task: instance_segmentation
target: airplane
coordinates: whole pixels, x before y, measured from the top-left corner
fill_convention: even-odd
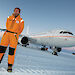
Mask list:
[[[29,46],[29,42],[30,43],[38,45],[39,45],[43,46],[41,48],[41,50],[46,50],[47,49],[46,46],[47,46],[51,47],[49,48],[52,49],[53,52],[51,53],[54,55],[58,55],[58,51],[59,53],[61,51],[63,47],[71,47],[75,46],[75,36],[72,32],[65,30],[60,29],[58,30],[53,30],[48,32],[36,34],[35,36],[35,34],[29,35],[19,35],[19,37],[18,44],[19,44],[26,47],[28,44]],[[5,31],[7,30],[5,29],[0,29],[0,34]],[[27,31],[27,33],[28,33],[28,32]]]

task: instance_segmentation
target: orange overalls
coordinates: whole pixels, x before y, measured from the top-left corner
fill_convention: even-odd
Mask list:
[[[6,50],[9,44],[9,49],[8,62],[8,66],[12,66],[14,63],[14,61],[16,49],[18,42],[19,35],[20,35],[24,28],[24,22],[22,18],[21,18],[19,14],[16,18],[12,15],[13,16],[9,16],[7,19],[6,26],[6,30],[1,40],[0,47],[0,62],[1,62]]]

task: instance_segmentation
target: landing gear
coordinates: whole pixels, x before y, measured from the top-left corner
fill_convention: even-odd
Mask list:
[[[26,47],[28,47],[26,46],[30,44],[25,44],[21,46]]]
[[[42,51],[47,51],[49,49],[45,46],[44,46],[42,47],[41,48]]]
[[[61,48],[55,47],[51,47],[49,48],[53,50],[53,53],[51,54],[58,56],[58,52],[62,51],[61,50]]]
[[[47,48],[41,48],[41,50],[46,51],[49,49]]]
[[[57,48],[57,51],[60,52],[61,50],[61,48]]]
[[[74,55],[75,55],[75,53],[71,53]]]
[[[52,54],[58,56],[57,52],[54,51]]]

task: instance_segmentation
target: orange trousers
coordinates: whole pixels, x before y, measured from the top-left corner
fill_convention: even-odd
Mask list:
[[[9,48],[8,61],[8,65],[13,65],[14,64],[15,54],[18,41],[18,37],[17,34],[12,33],[8,32],[5,32],[1,40],[0,47],[0,61],[2,61],[2,59],[9,44]]]

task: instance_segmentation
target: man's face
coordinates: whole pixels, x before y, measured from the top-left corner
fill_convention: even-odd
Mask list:
[[[19,10],[20,9],[15,9],[14,11],[14,15],[17,16],[19,13],[20,15]]]

